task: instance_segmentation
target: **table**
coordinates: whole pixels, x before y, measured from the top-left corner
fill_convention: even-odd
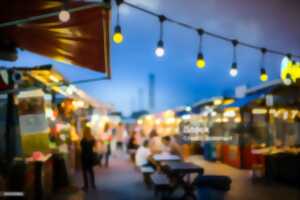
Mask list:
[[[203,172],[203,168],[199,166],[192,163],[184,162],[167,162],[166,165],[171,173],[177,173],[186,174],[197,173],[202,174]]]
[[[156,162],[169,161],[179,161],[182,159],[178,156],[173,154],[157,154],[153,156],[153,158]]]
[[[181,158],[179,156],[172,154],[156,154],[154,155],[147,160],[153,165],[160,171],[163,166],[164,168],[165,164],[165,163],[170,162],[177,162],[181,161]]]
[[[196,199],[195,195],[194,194],[194,188],[190,178],[190,175],[195,173],[199,175],[202,175],[204,171],[202,167],[199,166],[192,163],[184,162],[166,162],[166,172],[173,181],[174,179],[175,185],[176,187],[182,186],[185,192],[183,197],[191,197],[195,199]],[[188,178],[186,181],[185,178],[188,174]]]

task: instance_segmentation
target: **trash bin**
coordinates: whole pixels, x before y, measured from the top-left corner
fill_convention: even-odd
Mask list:
[[[215,143],[209,142],[205,142],[204,145],[204,154],[203,154],[205,159],[211,161],[215,161],[216,159],[216,148],[214,144]]]

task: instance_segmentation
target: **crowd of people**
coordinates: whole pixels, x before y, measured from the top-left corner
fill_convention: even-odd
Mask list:
[[[84,127],[83,136],[80,142],[81,152],[81,162],[83,178],[83,189],[87,191],[90,185],[92,189],[96,187],[95,183],[94,166],[109,167],[110,156],[120,157],[119,156],[129,155],[131,160],[139,167],[149,165],[149,161],[154,154],[173,154],[182,157],[182,151],[180,146],[174,137],[168,136],[160,137],[154,128],[150,133],[146,134],[140,129],[135,128],[131,131],[128,131],[125,125],[121,123],[117,124],[117,126],[113,126],[108,123],[106,123],[102,132],[96,135],[92,134],[92,129],[87,125]]]
[[[146,137],[143,133],[142,136],[142,140],[140,137],[140,142],[136,142],[139,140],[134,138],[138,138],[139,134],[140,133],[136,132],[131,136],[131,141],[132,141],[134,145],[130,145],[130,142],[128,147],[132,156],[132,159],[138,167],[150,165],[149,161],[152,157],[153,156],[157,154],[169,154],[176,155],[180,157],[182,157],[182,151],[181,147],[174,137],[168,136],[166,136],[162,137],[158,135],[155,129],[153,129],[150,133],[148,137]]]

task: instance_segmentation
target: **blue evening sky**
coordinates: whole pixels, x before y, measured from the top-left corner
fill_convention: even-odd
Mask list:
[[[155,96],[155,112],[178,106],[191,104],[201,99],[220,95],[226,90],[233,90],[236,86],[245,84],[251,86],[260,84],[259,77],[259,70],[260,52],[242,47],[237,48],[239,73],[237,77],[233,78],[229,76],[232,54],[231,44],[207,36],[203,37],[204,52],[207,64],[206,68],[200,70],[194,65],[197,53],[198,41],[197,33],[167,22],[165,24],[164,42],[165,46],[165,57],[157,58],[154,53],[159,33],[158,19],[123,5],[120,9],[121,24],[124,37],[124,42],[118,46],[111,41],[111,57],[112,79],[108,80],[77,85],[90,95],[102,101],[113,104],[116,109],[128,114],[135,110],[148,108],[148,74],[152,73],[156,75]],[[228,0],[224,1],[214,0],[191,0],[187,1],[181,0],[128,0],[129,2],[196,26],[202,27],[207,30],[257,45],[294,53],[300,53],[300,29],[297,20],[299,16],[297,9],[300,5],[294,1],[284,1],[254,0],[250,1]],[[56,62],[49,59],[29,52],[24,51],[19,53],[19,58],[17,62],[0,62],[0,65],[17,66],[35,65],[52,63],[56,69],[65,75],[70,81],[101,77],[102,74],[78,67]],[[269,75],[269,80],[279,79],[281,56],[267,55],[266,60],[266,69]],[[111,31],[112,33],[115,23],[115,6],[113,6]]]

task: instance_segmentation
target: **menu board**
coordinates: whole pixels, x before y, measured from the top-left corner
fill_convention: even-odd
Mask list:
[[[30,156],[32,152],[37,151],[47,151],[49,148],[49,128],[47,120],[45,115],[44,108],[44,94],[42,90],[34,90],[30,91],[22,92],[18,95],[18,100],[19,116],[21,136],[22,147],[23,153]]]

